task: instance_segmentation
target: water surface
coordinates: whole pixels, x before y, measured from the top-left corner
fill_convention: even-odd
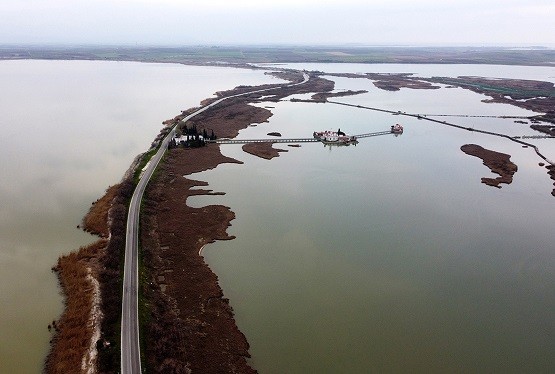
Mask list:
[[[244,161],[245,165],[222,165],[214,170],[193,177],[207,180],[215,191],[226,191],[226,196],[189,198],[189,203],[198,206],[215,203],[228,205],[238,214],[229,231],[238,239],[208,245],[203,254],[216,273],[236,312],[237,323],[250,341],[253,365],[262,373],[351,372],[544,372],[555,370],[555,292],[555,254],[551,227],[555,219],[555,198],[551,197],[552,183],[533,150],[503,139],[445,127],[425,121],[341,106],[282,102],[275,105],[270,122],[242,131],[239,137],[254,138],[278,130],[284,137],[309,136],[315,130],[339,128],[352,134],[384,130],[397,121],[405,126],[405,134],[364,139],[357,146],[328,148],[314,142],[291,149],[270,162],[243,153],[238,145],[222,146],[225,154]],[[530,115],[534,114],[508,105],[481,103],[483,96],[461,89],[380,91],[368,81],[337,79],[337,89],[368,89],[370,93],[336,100],[415,113],[442,113],[504,115]],[[480,177],[493,176],[479,159],[463,154],[459,146],[472,142],[509,155],[519,168],[513,183],[498,190],[480,183]],[[528,127],[506,119],[482,118],[454,118],[450,121],[466,126],[505,132],[511,135],[533,134]],[[470,67],[419,66],[414,68],[440,75],[466,75]],[[517,68],[524,78],[553,75],[553,69]],[[549,158],[555,159],[555,144],[549,140],[535,140]],[[475,75],[498,77],[490,67],[471,67]],[[407,71],[405,67],[387,66],[394,71]],[[317,69],[329,71],[327,64]]]
[[[59,256],[91,242],[95,239],[76,228],[92,202],[99,198],[107,187],[118,182],[137,154],[146,151],[162,126],[162,122],[221,90],[229,89],[242,84],[253,85],[278,81],[258,71],[210,67],[195,67],[166,64],[145,64],[122,62],[57,61],[2,61],[0,65],[0,81],[2,85],[0,96],[0,168],[2,174],[0,188],[0,373],[40,373],[50,337],[46,326],[61,313],[61,300],[55,276],[50,270]]]

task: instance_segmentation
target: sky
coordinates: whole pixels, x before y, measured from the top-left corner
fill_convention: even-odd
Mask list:
[[[318,45],[360,44],[365,45],[411,45],[544,46],[555,47],[555,1],[549,0],[269,0],[0,0],[0,44],[99,44],[122,45],[236,45],[248,44],[267,45],[285,44]]]

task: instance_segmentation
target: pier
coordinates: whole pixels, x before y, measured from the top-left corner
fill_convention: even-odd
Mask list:
[[[276,138],[274,139],[270,138],[265,139],[226,139],[206,140],[206,143],[229,144],[237,144],[260,143],[300,143],[315,142],[319,142],[319,140],[314,138]]]
[[[356,135],[355,136],[357,139],[358,141],[358,139],[371,137],[384,135],[395,134],[390,130],[386,130],[388,131],[384,131],[378,132],[368,133]],[[399,135],[398,133],[397,135]]]
[[[260,143],[307,143],[320,142],[322,141],[313,137],[311,138],[277,138],[255,139],[224,139],[206,140],[206,143],[227,144],[237,144]],[[384,135],[389,135],[394,134],[390,129],[386,131],[368,133],[357,135],[353,135],[358,139]]]
[[[442,125],[483,134],[504,138],[509,140],[532,148],[538,156],[551,165],[555,167],[555,162],[549,159],[540,152],[538,146],[519,139],[525,139],[525,137],[515,137],[500,133],[477,129],[471,127],[463,126],[448,122],[428,117],[421,114],[413,114],[399,111],[395,111],[384,109],[366,106],[351,104],[328,100],[327,102],[333,104],[369,110],[415,118],[431,122],[437,123]],[[494,116],[500,118],[520,118],[522,117],[500,116]]]

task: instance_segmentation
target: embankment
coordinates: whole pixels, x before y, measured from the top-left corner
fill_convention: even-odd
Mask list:
[[[102,198],[93,203],[90,210],[83,220],[82,227],[85,231],[98,235],[100,239],[67,255],[61,256],[53,270],[57,273],[61,289],[64,296],[64,311],[58,320],[53,322],[49,327],[53,334],[50,351],[45,361],[45,373],[59,373],[78,372],[82,373],[109,372],[119,364],[119,353],[117,325],[121,313],[120,300],[119,263],[120,253],[125,243],[125,221],[127,212],[126,203],[133,190],[133,182],[128,178],[120,184],[110,187]]]
[[[176,148],[169,151],[147,189],[141,216],[142,267],[141,272],[141,334],[147,369],[154,372],[243,373],[256,372],[248,364],[248,342],[235,323],[232,310],[219,285],[217,277],[207,266],[199,252],[204,245],[213,241],[233,239],[225,232],[235,214],[226,206],[210,206],[197,209],[186,205],[186,197],[202,194],[212,194],[210,190],[190,189],[207,183],[182,177],[213,168],[222,163],[238,161],[222,156],[218,145],[212,144],[206,147],[191,149]],[[91,372],[118,372],[120,359],[119,324],[121,312],[121,260],[125,245],[127,205],[135,186],[132,172],[128,172],[122,183],[109,189],[104,197],[95,202],[83,222],[84,229],[101,237],[98,241],[60,258],[55,267],[65,299],[65,311],[55,324],[50,353],[46,359],[45,368],[46,373]],[[272,115],[269,110],[252,106],[248,102],[277,101],[291,94],[333,91],[333,82],[320,78],[314,78],[303,85],[283,88],[227,100],[222,104],[196,116],[192,122],[200,130],[212,130],[221,137],[235,137],[240,130],[253,123],[263,123]],[[221,97],[269,86],[256,87],[239,87],[235,90],[218,93]],[[178,125],[195,107],[164,123],[168,126]],[[286,77],[292,81],[301,81],[301,74],[281,73],[280,77]]]
[[[176,372],[190,370],[194,373],[252,373],[256,371],[248,365],[249,346],[245,337],[236,326],[231,306],[224,296],[217,277],[208,266],[199,252],[203,246],[216,240],[234,239],[225,232],[236,215],[227,207],[216,205],[194,208],[186,204],[189,196],[215,194],[209,189],[203,189],[208,183],[187,178],[191,174],[214,168],[221,163],[235,163],[239,162],[221,154],[219,145],[209,144],[199,148],[174,148],[168,151],[157,172],[147,188],[141,219],[141,240],[143,251],[143,276],[144,315],[149,317],[141,329],[145,332],[147,370],[155,372],[169,370]],[[235,137],[240,130],[252,124],[266,122],[271,115],[269,110],[247,104],[258,101],[262,94],[254,94],[243,97],[231,99],[193,118],[187,126],[194,125],[200,131],[206,129],[214,132],[220,137]],[[264,93],[264,100],[277,100],[297,92],[289,88]],[[318,88],[333,89],[333,82],[317,79],[313,88],[318,92]],[[296,87],[298,91],[312,90],[303,86]],[[179,124],[181,118],[176,118],[171,123]],[[226,96],[237,92],[227,91]]]

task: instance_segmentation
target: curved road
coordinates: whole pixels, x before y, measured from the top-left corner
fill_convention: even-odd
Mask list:
[[[127,223],[122,302],[121,339],[121,373],[141,373],[141,367],[139,335],[138,300],[138,240],[140,207],[143,194],[150,179],[167,148],[169,142],[175,133],[175,126],[170,133],[164,138],[157,152],[152,158],[138,184],[133,194],[130,204]],[[295,86],[305,83],[309,80],[309,76],[303,72],[303,82],[276,87],[251,91],[222,98],[198,110],[184,118],[184,122],[229,98],[237,97],[254,93]]]

